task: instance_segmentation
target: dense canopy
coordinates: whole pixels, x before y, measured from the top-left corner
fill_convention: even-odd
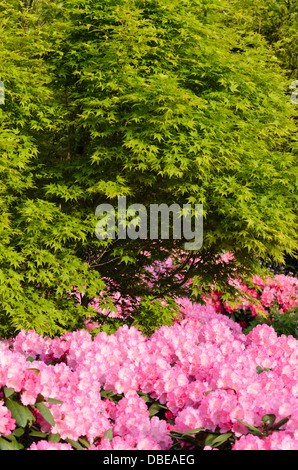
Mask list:
[[[0,80],[5,84],[5,103],[0,105],[0,335],[7,336],[23,328],[51,335],[79,327],[90,313],[88,305],[92,298],[101,296],[104,305],[109,306],[109,294],[116,290],[129,299],[138,315],[160,298],[171,308],[171,299],[186,286],[197,294],[213,283],[224,290],[235,262],[238,274],[256,272],[260,259],[282,263],[286,254],[295,256],[297,249],[297,107],[290,99],[290,85],[297,77],[297,9],[287,1],[167,0],[29,0],[3,0],[0,7]],[[117,207],[118,196],[126,196],[129,204],[140,203],[148,208],[150,204],[204,204],[204,245],[196,252],[191,251],[181,256],[185,240],[120,239],[100,240],[95,236],[96,207],[106,202]],[[157,279],[146,268],[177,254],[175,267]],[[231,251],[235,258],[229,265],[216,264],[217,255]],[[85,293],[79,306],[71,292],[76,288]]]

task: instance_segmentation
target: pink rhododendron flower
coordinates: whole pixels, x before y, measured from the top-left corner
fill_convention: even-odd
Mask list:
[[[31,444],[31,447],[30,445],[29,450],[73,450],[72,446],[70,444],[66,443],[54,443],[43,440],[36,443]]]
[[[186,299],[179,299],[183,316],[171,326],[163,326],[146,338],[136,327],[123,326],[111,335],[101,332],[94,337],[86,330],[71,332],[56,338],[44,338],[32,331],[21,331],[13,341],[0,341],[0,434],[9,435],[16,425],[5,403],[4,387],[11,388],[18,394],[22,406],[34,405],[37,397],[42,395],[45,400],[53,398],[63,403],[46,403],[55,421],[55,427],[48,423],[36,409],[36,424],[45,433],[59,433],[62,440],[85,438],[91,443],[90,450],[139,449],[169,450],[172,444],[171,430],[186,432],[198,428],[212,431],[233,432],[237,439],[232,449],[297,449],[298,429],[298,341],[290,336],[278,336],[272,327],[259,324],[245,337],[240,326],[227,316],[217,312],[212,305],[197,305]],[[266,414],[274,414],[277,421],[289,417],[280,430],[263,439],[248,433],[249,429],[240,420],[254,426],[262,426],[262,417]],[[31,446],[31,450],[62,448],[63,443],[55,444],[42,440]],[[279,293],[286,292],[282,285],[283,277],[265,285]],[[148,409],[154,400],[165,406],[158,415],[151,416]],[[122,394],[114,402],[108,393]],[[111,440],[104,437],[108,429]],[[292,293],[292,283],[287,289]]]
[[[10,410],[7,409],[3,402],[0,401],[0,434],[4,434],[2,435],[7,436],[11,433],[11,431],[15,429],[16,425],[15,424],[15,419],[12,419]]]

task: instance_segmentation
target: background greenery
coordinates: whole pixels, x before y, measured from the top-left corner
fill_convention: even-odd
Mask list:
[[[214,282],[222,292],[230,290],[227,281],[236,266],[238,275],[247,275],[260,269],[259,259],[282,265],[288,257],[297,260],[297,109],[290,99],[290,83],[297,77],[297,2],[282,1],[174,0],[67,0],[63,2],[46,0],[3,0],[0,7],[0,78],[5,84],[5,105],[0,106],[0,336],[8,337],[25,327],[50,336],[83,327],[85,318],[94,311],[87,307],[91,299],[101,295],[103,306],[112,307],[111,295],[116,290],[134,306],[133,313],[142,323],[168,321],[173,312],[173,297],[183,294],[200,296]],[[204,245],[198,252],[189,252],[184,260],[179,254],[185,240],[98,240],[95,236],[96,206],[107,201],[116,207],[118,195],[126,195],[128,203],[159,204],[203,203],[204,209]],[[175,277],[172,270],[155,279],[145,268],[176,253]],[[216,264],[217,256],[226,250],[235,253],[235,262],[228,265]],[[70,292],[77,286],[84,295],[79,306]],[[161,310],[159,298],[167,303]],[[195,279],[190,287],[186,281]]]

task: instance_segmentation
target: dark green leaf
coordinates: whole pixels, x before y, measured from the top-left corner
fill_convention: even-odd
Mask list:
[[[63,401],[56,399],[52,398],[48,398],[46,401],[47,403],[58,404],[63,404]]]
[[[186,436],[190,435],[195,434],[203,430],[205,428],[199,427],[201,428],[195,428],[186,432],[184,432],[183,431],[182,436]]]
[[[10,388],[4,387],[3,392],[4,390],[4,394],[6,398],[10,397],[13,393],[15,393],[14,389],[12,388]]]
[[[47,406],[42,402],[36,403],[36,407],[42,416],[47,422],[53,426],[55,426],[55,422],[51,412]]]
[[[35,418],[29,409],[25,406],[16,401],[11,399],[12,398],[8,398],[5,403],[6,406],[10,411],[13,419],[15,419],[18,426],[25,427],[27,423],[31,423],[36,420],[35,419]]]
[[[100,393],[102,398],[110,399],[113,395],[115,393],[111,390],[101,390],[101,392]]]
[[[29,355],[26,359],[26,361],[31,362],[33,362],[35,359],[30,356]]]
[[[112,441],[113,437],[113,433],[111,428],[109,428],[105,433],[103,437],[103,439],[109,439],[107,440]]]
[[[167,407],[156,402],[149,407],[149,414],[150,418],[157,414],[163,409],[167,409]]]
[[[90,444],[88,440],[84,438],[80,437],[78,440],[78,442],[84,446],[84,447],[89,448],[90,446]]]
[[[262,432],[257,428],[239,419],[235,418],[236,420],[240,422],[246,426],[247,426],[248,429],[252,431],[253,434],[259,435],[263,435],[263,432]]]
[[[3,450],[20,450],[24,447],[15,440],[11,441],[6,440],[6,439],[1,437],[0,440],[0,449]]]
[[[24,433],[25,432],[23,428],[19,427],[19,428],[14,429],[12,432],[13,435],[17,437],[21,437]]]
[[[60,434],[56,433],[50,433],[48,437],[48,441],[50,442],[57,443],[59,442],[61,438]]]
[[[38,394],[37,398],[36,399],[36,403],[38,403],[44,401],[44,396],[42,394]]]
[[[47,435],[46,433],[39,431],[34,430],[30,432],[29,435],[33,437],[45,438]]]
[[[77,450],[84,450],[84,446],[83,448],[78,442],[68,438],[64,440],[68,443],[71,444],[72,447]]]
[[[206,438],[205,445],[208,445],[212,447],[216,447],[222,444],[228,440],[233,434],[231,433],[225,433],[218,436],[213,436],[209,438],[209,436]]]
[[[288,422],[291,417],[291,415],[288,416],[282,419],[273,425],[270,429],[271,430],[276,430],[280,428],[282,426]]]
[[[141,393],[143,392],[138,392],[138,395],[142,398],[143,398],[145,402],[149,402],[150,400],[150,396],[147,394]]]

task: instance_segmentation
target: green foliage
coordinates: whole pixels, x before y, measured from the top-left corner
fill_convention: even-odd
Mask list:
[[[204,430],[204,428],[197,428],[189,431],[185,433],[174,431],[170,433],[174,441],[172,448],[174,450],[179,450],[183,448],[181,444],[183,443],[195,450],[203,450],[205,446],[208,446],[220,450],[231,450],[232,446],[238,438],[236,436],[233,432],[221,433],[217,428],[214,433],[209,430]],[[261,426],[253,426],[239,419],[235,418],[238,421],[245,425],[248,429],[248,433],[265,438],[274,432],[279,430],[285,425],[291,416],[287,416],[276,423],[276,416],[272,414],[267,414],[262,417]]]
[[[296,339],[298,339],[298,306],[283,313],[279,311],[278,305],[274,305],[270,310],[270,311],[266,317],[262,317],[258,316],[251,320],[248,327],[243,330],[245,334],[249,333],[254,327],[260,324],[266,324],[273,327],[276,332],[278,336],[284,335],[288,336],[292,336]]]
[[[153,296],[148,295],[130,306],[132,313],[122,318],[116,318],[103,314],[97,314],[95,318],[99,326],[94,327],[91,332],[93,337],[102,331],[110,335],[116,332],[118,328],[124,325],[133,326],[139,329],[145,336],[149,336],[153,334],[155,330],[159,329],[163,325],[172,325],[175,319],[181,318],[181,313],[179,305],[172,297],[166,296],[161,300],[157,299]]]
[[[179,305],[170,297],[164,297],[162,303],[156,299],[152,298],[152,296],[148,296],[148,297],[142,300],[136,309],[133,317],[134,321],[133,321],[132,325],[138,328],[142,331],[145,336],[149,336],[157,329],[158,329],[163,325],[172,325],[175,318],[181,317],[181,313],[179,310]]]
[[[187,0],[67,0],[62,3],[46,0],[25,1],[4,0],[0,8],[0,33],[1,51],[0,78],[5,84],[5,104],[0,107],[0,198],[2,213],[0,228],[0,335],[8,337],[23,328],[52,336],[66,331],[83,327],[85,318],[93,312],[88,306],[89,300],[99,295],[107,287],[133,299],[142,298],[142,308],[134,312],[146,331],[152,330],[153,321],[147,319],[146,312],[160,325],[157,300],[184,293],[187,280],[194,277],[193,287],[198,297],[214,281],[222,291],[228,289],[229,267],[216,264],[216,255],[224,250],[234,252],[239,275],[257,270],[259,257],[283,263],[284,253],[293,254],[297,248],[297,168],[295,152],[295,108],[286,94],[288,78],[262,34],[255,30],[255,18],[240,2]],[[178,277],[167,271],[159,280],[150,276],[145,267],[183,249],[185,240],[99,240],[95,237],[96,205],[108,202],[115,206],[119,195],[127,195],[127,203],[158,204],[204,204],[204,242],[200,252],[190,252],[186,262],[176,257]],[[80,306],[69,293],[75,286],[85,293]],[[110,301],[107,295],[102,297],[103,306]],[[280,28],[278,38],[286,39]],[[168,322],[168,313],[162,320]]]
[[[35,410],[38,410],[41,415],[47,422],[53,426],[55,426],[55,422],[51,412],[46,403],[52,403],[61,404],[64,402],[50,398],[47,400],[41,395],[38,396],[35,404],[26,406],[21,403],[20,394],[16,392],[11,388],[3,387],[1,391],[3,394],[5,405],[10,411],[12,419],[15,419],[16,427],[9,436],[0,435],[0,450],[18,450],[27,449],[36,440],[48,438],[49,441],[54,442],[60,442],[60,435],[48,434],[40,431],[40,427],[36,422]],[[36,373],[40,373],[38,369],[35,369]]]
[[[68,443],[76,450],[84,450],[89,448],[91,444],[84,436],[79,437],[78,440],[67,439],[63,440],[59,434],[42,432],[39,424],[37,424],[34,410],[38,410],[44,419],[54,427],[55,423],[52,414],[46,403],[52,403],[61,404],[64,402],[50,398],[46,402],[42,395],[38,396],[35,404],[26,406],[21,403],[20,398],[20,394],[11,389],[4,387],[1,390],[6,407],[10,410],[12,418],[16,420],[16,427],[9,436],[0,436],[0,450],[26,450],[35,442],[42,440],[55,443]],[[198,428],[185,432],[181,432],[174,430],[168,431],[173,440],[171,450],[184,450],[190,447],[196,450],[203,450],[205,446],[221,450],[231,450],[233,444],[238,439],[233,432],[221,433],[218,428],[214,431],[202,428]],[[253,426],[239,419],[235,418],[247,427],[248,433],[262,437],[268,436],[274,432],[282,429],[291,416],[287,416],[276,422],[275,414],[267,414],[262,417],[261,426]],[[153,416],[158,416],[159,419],[165,420],[170,424],[174,423],[172,419],[167,417],[168,408],[152,398],[148,395],[138,391],[139,396],[143,398],[148,408],[150,420]],[[116,404],[123,398],[123,394],[114,393],[113,390],[107,390],[101,389],[101,398],[110,400]],[[108,429],[103,436],[99,436],[94,440],[94,444],[101,439],[107,439],[111,441],[113,437],[112,429]]]
[[[228,5],[226,1],[224,6],[225,12],[232,11],[237,19],[238,28],[247,31],[252,30],[265,37],[269,44],[274,50],[282,65],[286,70],[288,75],[294,79],[298,78],[298,45],[297,47],[298,31],[297,2],[293,1],[283,0],[232,0]],[[230,15],[225,15],[227,19]]]

